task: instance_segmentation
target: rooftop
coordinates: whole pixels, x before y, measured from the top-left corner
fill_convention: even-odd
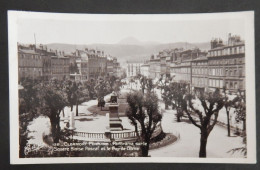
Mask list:
[[[36,53],[35,50],[25,49],[19,49],[18,52],[29,54],[38,54],[40,53]]]

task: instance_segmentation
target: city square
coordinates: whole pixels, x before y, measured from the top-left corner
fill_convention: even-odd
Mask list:
[[[253,112],[248,112],[247,79],[247,41],[244,28],[240,26],[242,21],[228,18],[223,20],[177,21],[170,22],[163,20],[159,21],[147,20],[141,23],[138,19],[126,21],[120,20],[105,21],[101,20],[84,21],[67,19],[63,22],[40,20],[29,22],[25,19],[20,21],[18,32],[19,38],[16,43],[17,67],[18,116],[19,132],[19,158],[26,158],[109,157],[144,157],[155,158],[159,157],[176,158],[223,158],[243,160],[248,159],[248,133],[250,133],[248,119],[252,118]],[[50,29],[43,29],[42,25],[47,24],[59,32],[54,32]],[[193,28],[198,34],[194,34],[187,28]],[[217,32],[212,27],[213,25],[221,31]],[[233,26],[226,27],[227,23]],[[74,25],[71,29],[68,25]],[[29,26],[34,32],[30,31]]]

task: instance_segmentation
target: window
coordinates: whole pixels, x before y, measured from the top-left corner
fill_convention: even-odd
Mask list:
[[[225,87],[228,88],[229,88],[229,83],[227,81]]]
[[[237,89],[238,89],[238,83],[236,81],[234,84],[234,88]]]
[[[233,89],[233,82],[230,82],[230,88]]]
[[[237,70],[234,70],[234,76],[238,75],[237,74]]]
[[[215,68],[211,70],[213,71],[212,74],[213,75],[215,75]]]
[[[246,47],[242,46],[242,50],[241,50],[243,54],[245,52],[245,48]]]
[[[224,87],[223,86],[223,80],[220,80],[219,85],[220,88]]]

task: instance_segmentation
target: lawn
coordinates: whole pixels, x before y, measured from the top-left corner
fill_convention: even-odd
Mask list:
[[[119,116],[125,116],[125,111],[127,110],[128,106],[128,104],[127,104],[125,96],[127,95],[124,94],[122,95],[120,95],[120,99],[119,97],[117,101],[119,105]],[[109,109],[107,104],[106,102],[106,107],[102,108],[102,111],[99,106],[98,108],[97,105],[90,106],[87,110],[91,112],[92,113],[97,113],[99,115],[107,115],[105,114],[109,112]]]

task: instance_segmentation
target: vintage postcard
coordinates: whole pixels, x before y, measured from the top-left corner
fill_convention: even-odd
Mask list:
[[[185,14],[139,14],[135,15],[117,14],[73,14],[9,11],[8,15],[10,122],[10,164],[63,163],[146,162],[167,162],[188,163],[192,162],[209,163],[256,163],[255,80],[254,23],[254,11],[225,13]]]

